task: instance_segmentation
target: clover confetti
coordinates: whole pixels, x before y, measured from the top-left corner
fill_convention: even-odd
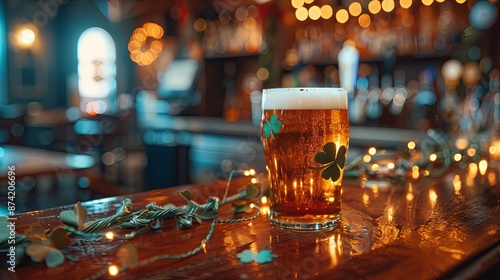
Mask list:
[[[318,167],[310,166],[309,168],[313,170],[323,170],[321,175],[324,180],[328,180],[330,179],[335,182],[340,178],[341,172],[345,165],[346,155],[347,150],[346,146],[340,146],[337,153],[336,144],[332,142],[327,142],[323,147],[323,152],[318,152],[315,156],[315,161],[318,163],[323,165]]]
[[[63,228],[59,227],[50,232],[47,237],[46,231],[39,225],[33,225],[26,232],[27,238],[32,242],[26,249],[26,254],[30,256],[33,261],[40,262],[44,260],[46,264],[49,268],[58,266],[64,262],[65,258],[63,253],[58,249],[66,248],[71,245],[71,240],[68,236],[68,232]]]
[[[243,264],[244,263],[250,263],[254,261],[260,264],[271,262],[273,258],[279,257],[275,254],[272,254],[270,250],[262,250],[257,253],[258,254],[255,253],[251,250],[247,249],[238,254],[237,256]]]
[[[265,119],[265,123],[266,122],[263,126],[263,130],[264,132],[265,138],[269,138],[270,135],[274,141],[275,135],[279,133],[282,126],[282,122],[279,120],[277,115],[276,114],[272,114],[270,118],[270,120]]]

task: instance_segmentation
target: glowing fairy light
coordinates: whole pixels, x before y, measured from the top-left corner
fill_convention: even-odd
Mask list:
[[[374,155],[376,154],[377,150],[375,147],[371,147],[370,149],[369,147],[368,153],[373,156]]]
[[[453,156],[455,157],[453,157],[456,162],[458,162],[462,159],[462,155],[458,153]]]
[[[261,203],[263,204],[267,204],[268,200],[267,196],[263,196],[261,199]]]
[[[407,193],[406,197],[407,201],[412,201],[414,197],[412,193]]]
[[[430,155],[429,158],[430,161],[433,162],[437,160],[437,155],[434,153]]]
[[[111,276],[115,276],[118,275],[119,271],[119,268],[115,265],[111,265],[110,267],[109,265],[108,271]]]
[[[110,240],[113,240],[114,238],[114,233],[110,231],[111,232],[106,232],[105,235],[106,238]]]

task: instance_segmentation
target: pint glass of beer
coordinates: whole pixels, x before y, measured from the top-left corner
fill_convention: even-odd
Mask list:
[[[270,185],[270,222],[284,228],[307,230],[318,230],[336,227],[341,218],[341,188],[349,141],[350,126],[348,117],[347,98],[347,92],[340,88],[274,88],[276,89],[263,89],[261,135]]]

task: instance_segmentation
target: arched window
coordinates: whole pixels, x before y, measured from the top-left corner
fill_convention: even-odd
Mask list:
[[[83,32],[78,41],[77,49],[78,65],[78,89],[81,99],[80,106],[81,110],[85,111],[91,115],[101,114],[110,110],[110,104],[114,101],[116,93],[116,50],[114,42],[111,36],[104,29],[96,27],[92,27]]]

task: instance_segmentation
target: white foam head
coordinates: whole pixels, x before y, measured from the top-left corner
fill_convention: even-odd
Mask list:
[[[341,88],[275,88],[271,89],[263,89],[262,110],[279,109],[289,109],[293,110],[302,109],[313,110],[336,109],[348,109],[347,100],[347,92]]]

